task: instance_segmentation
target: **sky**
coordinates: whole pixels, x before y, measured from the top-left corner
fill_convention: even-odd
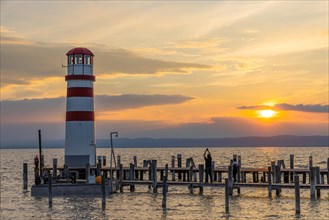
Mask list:
[[[95,55],[94,59],[96,138],[108,140],[110,131],[119,131],[119,137],[186,138],[208,138],[286,135],[328,135],[328,35],[329,1],[122,1],[11,1],[1,0],[1,145],[22,141],[37,140],[37,130],[42,129],[45,140],[64,140],[65,124],[66,68],[61,67],[66,61],[66,52],[75,47],[88,47]]]

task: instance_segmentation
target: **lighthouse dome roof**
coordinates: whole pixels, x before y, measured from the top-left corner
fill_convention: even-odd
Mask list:
[[[66,55],[82,54],[84,54],[94,56],[94,54],[87,48],[81,47],[77,47],[75,48],[74,48],[69,51],[68,51]]]

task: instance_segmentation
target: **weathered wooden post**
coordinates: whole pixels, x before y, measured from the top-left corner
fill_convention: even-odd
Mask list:
[[[271,171],[271,166],[268,166],[268,195],[271,200],[272,198],[272,180],[271,176],[272,178]]]
[[[225,211],[226,215],[229,215],[229,182],[228,178],[225,178]]]
[[[97,170],[97,171],[96,175],[99,176],[101,175],[101,156],[98,156]]]
[[[101,164],[102,160],[102,156],[97,156],[98,161],[98,165],[99,163],[101,168],[102,164],[102,162]]]
[[[57,162],[58,162],[57,158],[54,158],[53,161],[53,178],[56,179],[57,177]]]
[[[151,181],[152,181],[153,178],[152,177],[153,174],[151,173],[153,172],[152,163],[147,163],[149,164],[148,171],[148,180]],[[149,191],[151,188],[151,184],[149,184],[148,187]]]
[[[103,165],[105,168],[106,164],[106,156],[103,156]],[[110,176],[112,177],[112,173]],[[110,172],[112,172],[111,170]]]
[[[152,166],[153,176],[152,174],[153,180],[152,185],[153,189],[153,193],[157,193],[157,160],[152,160]]]
[[[309,183],[311,183],[311,176],[312,170],[311,172],[313,165],[313,157],[311,156],[309,156],[309,170],[310,168],[309,177]]]
[[[119,154],[117,157],[117,165],[120,166],[121,162],[121,157]],[[117,169],[116,174],[117,179],[119,179],[119,175],[120,171],[118,170]]]
[[[165,209],[166,209],[166,204],[167,198],[168,188],[167,184],[168,174],[168,164],[166,164],[165,167],[165,175],[163,181],[163,186],[162,195],[163,193],[162,208]]]
[[[27,190],[28,188],[28,165],[29,164],[25,163],[23,165],[23,190]]]
[[[319,185],[320,183],[320,167],[315,167],[315,173],[316,181],[316,185]],[[316,190],[317,198],[320,199],[321,195],[321,193],[320,188],[316,188]]]
[[[300,188],[299,177],[296,173],[294,177],[295,187],[295,209],[296,215],[298,215],[299,216],[301,212],[300,199]]]
[[[327,183],[329,186],[329,158],[327,158]]]
[[[174,168],[175,166],[175,156],[172,156],[171,161],[171,167]],[[172,171],[172,181],[175,181],[175,172],[173,168]]]
[[[240,183],[240,167],[238,164],[237,171],[237,182]],[[240,185],[237,189],[237,192],[240,196],[241,192],[241,188]]]
[[[193,168],[194,167],[190,166],[189,173],[188,177],[189,175],[189,181],[192,182]],[[190,193],[191,194],[193,194],[193,184],[191,184],[189,185]]]
[[[134,176],[135,178],[134,173],[135,173],[134,170],[135,167],[133,163],[130,163],[130,171],[129,175],[130,181],[134,182],[132,181],[134,181]],[[130,186],[130,192],[134,192],[135,191],[135,187],[134,183],[131,183]]]
[[[179,154],[177,156],[177,164],[178,168],[181,168],[182,166],[182,156],[183,155]],[[180,170],[178,173],[178,180],[181,180],[182,178],[182,174]]]
[[[229,191],[229,195],[233,195],[233,166],[231,165],[229,166],[228,167],[228,175]]]
[[[52,175],[53,174],[49,173],[48,189],[48,198],[49,208],[52,208]]]
[[[133,159],[134,163],[133,163],[136,168],[137,166],[137,156],[133,156]]]
[[[90,164],[88,163],[86,164],[85,175],[86,179],[86,183],[89,183],[90,167]]]
[[[119,166],[119,171],[120,185],[120,193],[124,192],[123,191],[123,166],[121,163]]]
[[[310,196],[311,200],[314,200],[315,198],[315,188],[316,190],[315,181],[315,168],[313,167],[311,167],[310,172]]]
[[[40,171],[40,178],[43,178],[44,176],[44,171],[43,173],[44,165],[44,155],[41,155],[40,162],[40,166],[42,167]]]
[[[290,169],[294,169],[294,154],[290,154]],[[294,180],[294,172],[291,171],[290,174],[290,182],[293,182]]]
[[[199,182],[202,183],[203,183],[204,179],[203,181],[204,177],[204,164],[199,164]],[[203,192],[203,186],[200,186],[199,189],[199,193],[202,194]]]
[[[106,184],[105,178],[105,174],[103,174],[102,177],[101,185],[102,195],[102,210],[104,211],[106,207],[106,197],[105,182]]]
[[[281,172],[280,167],[278,164],[276,167],[276,175],[277,175],[276,179],[276,183],[281,183]],[[276,195],[277,197],[281,196],[281,187],[276,187]]]

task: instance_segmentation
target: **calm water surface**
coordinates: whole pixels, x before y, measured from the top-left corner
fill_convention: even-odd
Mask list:
[[[30,191],[22,192],[22,170],[24,161],[29,164],[29,188],[34,183],[33,172],[33,159],[38,153],[37,149],[20,150],[14,149],[1,149],[1,205],[1,219],[296,219],[295,214],[294,191],[290,189],[283,189],[281,198],[267,199],[267,189],[241,189],[241,196],[234,195],[230,200],[230,216],[225,216],[224,199],[224,188],[205,188],[203,196],[197,193],[190,195],[187,187],[170,187],[167,199],[167,210],[163,211],[161,207],[162,197],[161,193],[153,195],[146,186],[136,186],[136,192],[130,193],[127,188],[123,194],[118,193],[108,197],[106,211],[101,211],[101,198],[81,197],[53,197],[53,209],[48,209],[48,198],[31,198]],[[273,160],[284,159],[288,165],[290,154],[295,154],[295,167],[303,168],[307,167],[308,157],[312,154],[315,165],[325,168],[329,152],[329,147],[315,148],[288,148],[265,147],[261,148],[210,148],[213,158],[216,162],[216,166],[227,166],[234,153],[242,156],[242,164],[246,167],[267,167]],[[204,148],[169,148],[165,149],[153,148],[137,148],[115,149],[116,155],[121,155],[122,163],[126,165],[133,161],[133,155],[137,156],[139,165],[142,165],[143,159],[158,159],[158,166],[163,166],[167,163],[171,164],[171,156],[182,153],[184,162],[186,157],[193,157],[196,164],[203,163],[203,156]],[[309,198],[309,190],[301,190],[301,219],[329,219],[329,190],[322,190],[321,199],[311,202]],[[52,167],[52,158],[58,158],[59,165],[63,164],[64,149],[44,149],[46,165]],[[98,149],[97,155],[109,155],[109,149]]]

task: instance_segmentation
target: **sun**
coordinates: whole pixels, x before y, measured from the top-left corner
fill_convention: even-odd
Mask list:
[[[279,113],[273,110],[267,109],[265,110],[261,110],[257,111],[257,112],[259,116],[259,117],[264,118],[271,118],[277,115]]]

